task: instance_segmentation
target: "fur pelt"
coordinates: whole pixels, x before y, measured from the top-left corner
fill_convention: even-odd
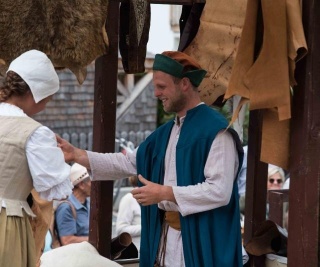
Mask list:
[[[151,10],[150,3],[144,0],[129,0],[129,1],[121,3],[120,10],[120,25],[119,48],[122,59],[123,68],[126,73],[143,73],[145,70],[145,61],[147,49],[147,45],[149,37],[150,22],[151,16]]]
[[[108,45],[108,40],[104,25],[107,16],[108,0],[71,0],[67,1],[63,0],[8,0],[0,2],[0,65],[2,61],[2,67],[0,67],[1,74],[6,71],[11,61],[22,53],[31,49],[36,49],[42,51],[47,54],[56,68],[69,68],[77,77],[80,84],[83,82],[86,76],[86,66],[98,57],[106,53]]]

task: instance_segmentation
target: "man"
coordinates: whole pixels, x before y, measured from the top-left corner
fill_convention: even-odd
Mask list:
[[[62,201],[57,208],[55,214],[55,218],[57,230],[61,244],[65,245],[73,243],[79,243],[83,241],[88,241],[89,231],[90,208],[90,204],[91,180],[89,175],[87,169],[79,164],[74,163],[71,168],[70,178],[73,185],[74,186],[72,194],[69,196],[67,201]]]
[[[193,59],[182,52],[168,51],[156,55],[153,67],[154,73],[153,80],[155,96],[162,102],[164,111],[176,113],[176,118],[155,130],[133,153],[110,153],[104,154],[85,151],[74,147],[58,136],[58,142],[64,153],[66,161],[75,161],[91,169],[94,179],[115,179],[138,174],[141,187],[133,189],[132,194],[142,206],[142,228],[140,254],[140,266],[146,267],[155,266],[179,267],[185,266],[204,267],[220,266],[231,267],[242,266],[239,200],[236,178],[243,155],[241,144],[234,131],[226,130],[228,123],[221,115],[201,102],[197,88],[207,72]]]

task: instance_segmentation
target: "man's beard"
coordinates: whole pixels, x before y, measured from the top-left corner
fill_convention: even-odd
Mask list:
[[[170,113],[177,113],[182,110],[185,106],[187,101],[186,102],[186,97],[182,94],[181,94],[175,99],[171,100],[169,105],[167,107],[163,106],[164,107],[164,111]]]

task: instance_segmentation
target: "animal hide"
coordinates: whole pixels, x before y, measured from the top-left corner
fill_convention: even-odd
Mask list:
[[[119,47],[122,58],[123,67],[126,73],[143,73],[145,70],[144,61],[145,63],[147,44],[149,36],[150,20],[151,15],[150,4],[145,0],[130,0],[130,1],[121,3],[120,10],[120,28]]]
[[[279,1],[259,0],[248,0],[246,16],[240,43],[227,90],[225,94],[225,99],[228,99],[235,95],[242,96],[236,111],[233,116],[232,122],[236,119],[238,112],[244,103],[250,102],[250,110],[260,109],[264,109],[263,116],[263,125],[261,151],[260,160],[264,162],[276,165],[285,169],[289,169],[289,157],[290,153],[289,149],[291,106],[291,97],[290,86],[297,85],[294,77],[295,63],[307,54],[307,46],[304,34],[302,21],[300,0],[283,0]],[[261,41],[257,37],[257,26],[262,23],[263,29],[263,36],[261,45],[257,45]],[[259,12],[259,5],[261,5],[262,20],[259,24]],[[256,59],[255,57],[255,51],[259,51]]]
[[[45,242],[45,237],[49,228],[50,223],[51,223],[53,212],[53,203],[52,201],[48,201],[42,200],[37,192],[34,189],[31,191],[33,203],[31,207],[33,212],[36,216],[36,218],[32,218],[30,219],[30,223],[32,228],[35,240],[36,252],[37,259],[38,263],[43,251],[44,246]]]
[[[200,17],[200,25],[197,33],[195,37],[189,45],[183,52],[195,58],[204,69],[208,71],[207,75],[199,86],[201,100],[207,104],[212,105],[226,91],[231,74],[231,72],[240,38],[245,16],[246,8],[246,0],[236,0],[228,1],[212,0],[206,2]]]
[[[2,64],[0,68],[1,74],[4,74],[12,60],[22,53],[31,49],[36,49],[46,53],[53,63],[56,68],[69,68],[76,76],[81,85],[86,77],[86,66],[98,57],[106,53],[108,45],[108,40],[104,25],[107,16],[108,0],[96,0],[92,1],[80,0],[69,0],[71,1],[57,0],[53,1],[47,0],[9,0],[0,2],[0,64]]]

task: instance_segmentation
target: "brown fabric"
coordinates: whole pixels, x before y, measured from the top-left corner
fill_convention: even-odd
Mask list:
[[[261,5],[263,20],[263,42],[260,48],[259,54],[256,61],[254,57],[256,41],[257,14],[260,1],[256,0],[248,0],[247,10],[245,22],[239,47],[228,88],[225,95],[225,100],[237,94],[243,98],[240,102],[238,110],[233,114],[232,123],[237,116],[242,104],[250,100],[250,110],[259,109],[273,109],[269,112],[265,112],[263,120],[262,147],[260,158],[263,162],[272,163],[285,169],[288,168],[289,151],[287,147],[289,143],[289,122],[279,123],[279,121],[287,120],[291,118],[290,85],[295,85],[294,74],[295,62],[306,54],[307,48],[303,31],[299,0],[289,1],[284,0],[278,1],[271,1],[265,0],[261,1]],[[274,108],[278,112],[274,117]],[[278,154],[275,158],[275,150]],[[276,136],[274,130],[277,129]]]
[[[258,0],[248,0],[245,20],[243,28],[241,35],[241,40],[239,44],[238,50],[234,64],[232,69],[232,73],[230,79],[225,95],[225,99],[228,99],[234,95],[239,95],[249,100],[250,96],[249,89],[245,86],[243,82],[243,78],[250,67],[253,63],[254,59],[254,50],[255,42],[256,26],[258,7]]]
[[[289,99],[290,93],[289,88],[288,65],[287,48],[286,15],[285,0],[275,1],[261,1],[262,7],[264,27],[263,45],[258,57],[252,66],[248,70],[243,78],[244,85],[250,90],[250,109],[281,107],[282,114],[280,115],[282,119],[286,119],[290,118],[290,106]],[[230,86],[232,86],[232,81],[230,81]]]
[[[166,211],[165,214],[165,220],[169,225],[172,228],[179,231],[181,230],[180,219],[180,213],[178,212],[170,211]]]
[[[302,22],[302,15],[300,3],[301,1],[297,0],[291,1],[293,0],[286,0],[287,17],[288,31],[287,30],[288,38],[288,47],[289,69],[289,73],[290,85],[296,85],[296,82],[294,76],[295,67],[295,63],[305,56],[307,53],[307,46],[304,33]]]
[[[36,267],[36,259],[35,244],[32,231],[29,220],[28,216],[23,210],[23,217],[13,216],[7,216],[5,207],[3,208],[0,214],[0,266],[3,267],[9,266],[13,266]]]
[[[126,73],[142,73],[146,70],[144,65],[146,56],[147,43],[149,38],[150,21],[151,17],[151,12],[150,3],[144,0],[130,0],[126,2],[121,2],[120,9],[120,23],[119,44],[119,48],[122,59],[123,68]]]
[[[69,68],[77,77],[80,84],[83,82],[86,76],[86,66],[99,56],[105,54],[108,44],[107,36],[104,26],[107,14],[108,0],[92,1],[80,0],[76,3],[73,1],[57,0],[53,1],[49,0],[38,1],[28,0],[9,0],[0,2],[0,58],[6,62],[0,69],[5,72],[11,61],[25,51],[32,49],[37,49],[47,54],[56,68]]]
[[[34,237],[35,241],[36,250],[36,254],[37,260],[40,260],[41,254],[42,256],[45,241],[45,237],[49,229],[50,224],[52,220],[53,208],[53,202],[51,201],[47,201],[43,200],[40,198],[38,193],[33,189],[31,192],[33,201],[32,209],[33,213],[38,217],[34,218],[30,218],[30,222]]]
[[[115,237],[111,240],[111,260],[113,260],[118,259],[121,255],[121,254],[132,242],[132,238],[130,234],[125,232],[124,232],[119,235]]]
[[[225,93],[229,80],[240,37],[245,15],[246,0],[238,0],[226,1],[212,0],[206,2],[200,20],[200,26],[196,36],[184,52],[196,59],[202,67],[208,71],[207,77],[204,79],[199,87],[201,99],[208,105],[214,103],[217,98]]]
[[[181,51],[185,50],[189,45],[196,35],[198,31],[200,24],[200,19],[205,3],[195,3],[191,6],[187,5],[183,5],[179,22],[180,30],[180,39],[179,43],[178,50]]]
[[[261,161],[273,164],[287,170],[289,165],[289,158],[290,154],[289,151],[290,119],[279,121],[278,117],[278,113],[276,109],[267,109],[263,111],[263,115],[262,136],[261,149],[263,152],[260,159]]]
[[[287,252],[287,235],[283,228],[282,228],[270,220],[267,220],[262,223],[252,237],[245,246],[245,250],[252,255],[259,256],[266,254],[271,253],[277,254],[282,256],[286,256]]]
[[[171,58],[178,62],[186,68],[189,68],[202,69],[202,68],[197,61],[193,58],[189,56],[189,55],[179,51],[164,51],[162,54]]]

